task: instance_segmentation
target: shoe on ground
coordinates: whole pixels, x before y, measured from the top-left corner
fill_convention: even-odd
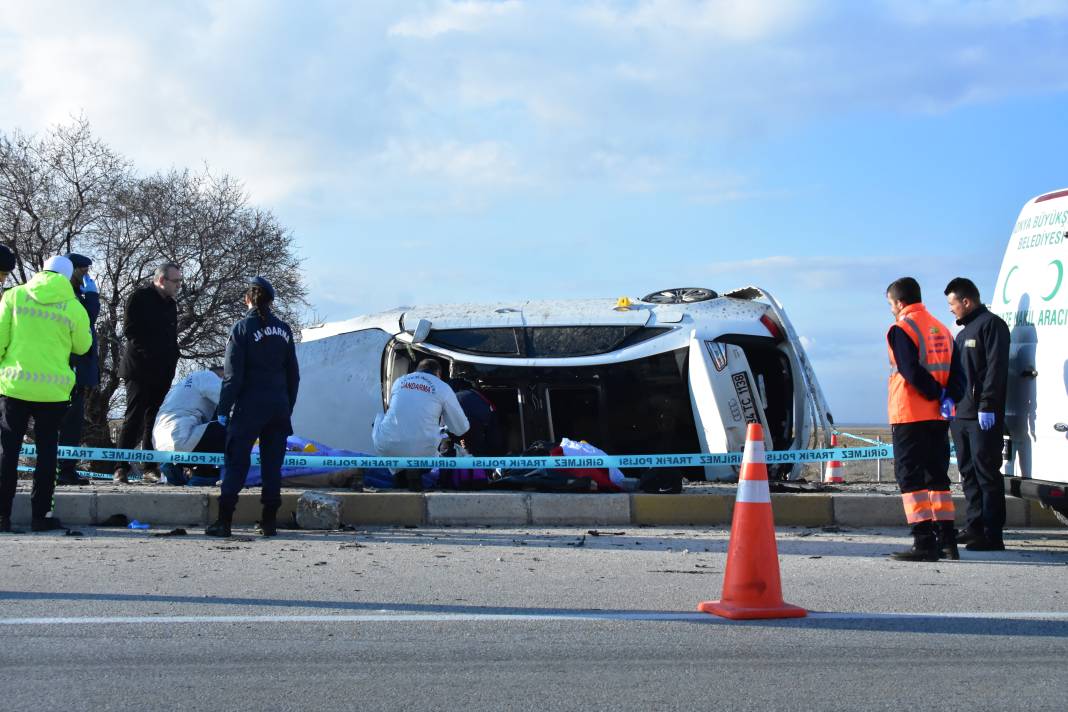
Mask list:
[[[161,476],[158,471],[151,469],[145,469],[142,474],[141,482],[145,484],[158,484],[161,480]]]
[[[60,471],[57,476],[56,483],[57,485],[66,486],[83,486],[88,485],[90,481],[86,478],[82,477],[75,472],[71,471]]]
[[[160,466],[160,472],[165,477],[167,485],[182,486],[186,484],[189,478],[184,467],[171,463],[166,463]]]
[[[939,560],[941,556],[941,552],[937,549],[921,549],[914,546],[902,551],[894,552],[890,555],[892,559],[899,561],[913,561],[934,562]]]
[[[116,484],[128,484],[129,468],[122,466],[115,470],[112,481]]]
[[[966,550],[979,552],[990,551],[1004,551],[1005,547],[1003,541],[999,540],[990,539],[984,537],[972,541],[966,545]]]
[[[220,520],[217,521],[205,529],[205,535],[208,536],[226,538],[232,536],[230,524],[227,523]]]
[[[0,516],[0,533],[22,533],[22,530],[13,528],[10,516]]]
[[[31,530],[34,532],[40,532],[61,530],[66,529],[58,518],[52,517],[43,517],[39,518],[34,518],[31,523]]]
[[[982,532],[967,528],[958,529],[956,535],[957,543],[960,545],[966,545],[976,540],[984,538]]]
[[[949,560],[959,560],[960,558],[959,549],[957,544],[953,544],[951,545],[943,546],[941,549],[941,558]]]

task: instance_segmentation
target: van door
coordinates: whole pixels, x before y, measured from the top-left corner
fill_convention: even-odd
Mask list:
[[[296,344],[296,348],[301,374],[299,394],[292,418],[294,431],[299,436],[319,441],[331,447],[373,453],[371,430],[375,416],[382,413],[382,353],[392,336],[380,329],[367,329]]]
[[[1068,240],[1068,190],[1037,197],[1025,205],[1017,221],[1000,270],[994,293],[989,296],[990,309],[1007,322],[1011,332],[1010,359],[1006,419],[1014,451],[1013,461],[1006,464],[1005,474],[1049,482],[1068,483],[1068,313],[1068,285],[1065,278],[1065,258],[1061,255]]]

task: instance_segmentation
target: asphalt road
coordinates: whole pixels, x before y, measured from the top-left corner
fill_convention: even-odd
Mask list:
[[[904,565],[884,556],[905,543],[904,531],[793,529],[780,531],[779,546],[785,598],[812,611],[808,619],[738,623],[693,612],[698,601],[719,597],[727,542],[726,530],[615,528],[602,530],[390,529],[340,533],[289,533],[270,542],[246,535],[219,542],[195,535],[171,538],[121,530],[86,530],[81,538],[49,535],[0,535],[0,709],[25,710],[582,709],[997,709],[1064,710],[1068,685],[1062,672],[1068,651],[1068,530],[1012,532],[1005,553],[966,554],[963,561]]]

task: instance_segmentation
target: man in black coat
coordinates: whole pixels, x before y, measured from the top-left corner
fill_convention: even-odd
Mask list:
[[[970,279],[958,277],[948,283],[945,292],[950,309],[963,328],[955,338],[965,382],[963,396],[957,404],[955,417],[951,425],[967,508],[965,529],[959,533],[958,541],[972,551],[1004,551],[1003,532],[1006,517],[1004,480],[1001,471],[1010,342],[1010,330],[1003,320],[989,311],[980,301],[979,291]]]
[[[93,262],[88,257],[75,253],[66,255],[73,265],[72,284],[75,294],[88,314],[93,340],[89,351],[85,354],[71,357],[71,367],[75,370],[76,379],[69,408],[61,422],[58,441],[61,446],[80,446],[84,417],[84,406],[86,393],[99,384],[99,363],[97,342],[95,334],[95,325],[100,309],[99,289],[88,272]],[[59,461],[58,485],[86,485],[88,481],[78,475],[75,469],[77,460],[63,459]]]
[[[117,447],[127,449],[135,448],[139,443],[144,450],[153,450],[151,432],[159,408],[169,389],[175,374],[179,354],[177,343],[177,310],[176,297],[182,283],[182,274],[179,265],[169,262],[157,267],[151,284],[136,290],[128,300],[124,315],[123,333],[127,341],[126,348],[120,364],[119,374],[126,382],[126,412]],[[144,482],[159,482],[158,466],[153,464],[145,467]],[[115,470],[115,482],[126,482],[130,469],[129,464],[123,463]]]

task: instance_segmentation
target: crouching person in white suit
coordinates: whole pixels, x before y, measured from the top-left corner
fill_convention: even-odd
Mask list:
[[[222,366],[191,373],[170,388],[157,414],[152,433],[155,449],[163,451],[216,453],[223,453],[227,429],[216,419],[216,411],[220,398],[223,370]],[[180,463],[172,463],[160,468],[167,478],[168,483],[178,485],[213,486],[219,479],[219,466],[196,464],[193,469],[193,477],[189,479]]]
[[[442,426],[459,438],[469,430],[469,422],[453,390],[442,379],[442,368],[437,360],[426,358],[419,362],[415,371],[400,378],[392,386],[389,406],[385,414],[376,418],[372,434],[373,441],[377,454],[384,456],[413,457],[436,457],[442,438]],[[422,491],[422,470],[395,470],[398,486],[407,486],[410,491]]]

